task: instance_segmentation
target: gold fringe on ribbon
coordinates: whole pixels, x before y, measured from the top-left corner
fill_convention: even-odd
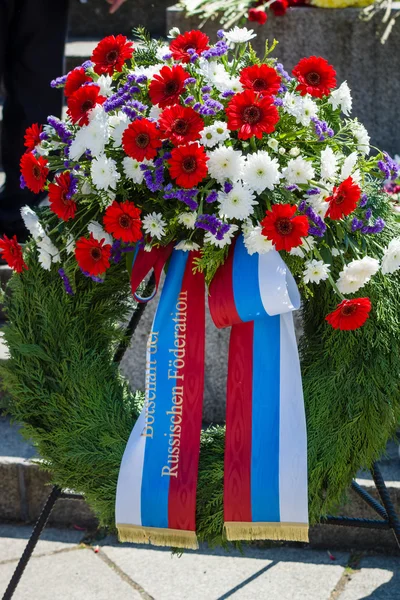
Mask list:
[[[278,522],[226,522],[224,523],[227,540],[232,541],[271,540],[309,542],[308,531],[308,524],[302,523]]]
[[[190,549],[198,549],[198,543],[196,533],[193,531],[174,529],[150,527],[138,526],[130,524],[117,524],[118,534],[120,542],[127,542],[145,544],[151,544],[157,546],[163,546]]]

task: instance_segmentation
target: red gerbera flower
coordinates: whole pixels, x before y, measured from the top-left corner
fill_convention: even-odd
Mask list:
[[[263,9],[259,8],[250,8],[248,14],[248,20],[252,22],[256,22],[262,25],[266,22],[268,17],[266,12]]]
[[[43,190],[49,170],[47,166],[48,162],[44,157],[40,156],[37,159],[32,152],[27,152],[22,156],[20,161],[21,173],[28,189],[37,194]]]
[[[68,193],[70,192],[71,178],[70,172],[67,171],[55,177],[55,182],[49,184],[49,201],[51,210],[60,218],[65,221],[74,218],[76,212],[77,206],[75,202],[72,198],[68,198]]]
[[[204,123],[202,119],[194,109],[190,107],[183,107],[179,105],[165,108],[158,121],[163,139],[169,139],[174,145],[184,144],[201,138],[200,132],[204,129]]]
[[[64,94],[68,97],[70,96],[86,83],[93,81],[91,77],[87,75],[83,67],[77,67],[70,72],[67,77],[64,89]]]
[[[39,126],[36,122],[26,129],[25,136],[24,135],[25,140],[24,144],[28,151],[32,151],[41,142],[40,137],[41,132],[42,134],[42,125]]]
[[[325,200],[330,203],[328,210],[326,214],[332,219],[337,220],[348,215],[354,211],[361,196],[361,188],[353,181],[352,177],[349,177],[341,183],[338,187],[334,187],[333,194]]]
[[[120,239],[124,242],[135,242],[142,238],[141,226],[142,222],[140,218],[141,210],[135,206],[134,202],[126,201],[119,203],[115,201],[107,209],[104,216],[103,221],[106,231],[115,237]]]
[[[288,9],[289,5],[289,4],[288,0],[275,0],[270,6],[270,8],[276,17],[277,16],[281,16],[285,15]]]
[[[170,166],[170,174],[173,179],[176,179],[176,183],[180,186],[186,188],[192,188],[205,178],[208,172],[206,163],[208,159],[204,148],[197,143],[192,143],[174,148],[171,152],[171,157],[168,161]]]
[[[191,57],[186,50],[193,49],[197,55],[201,55],[204,51],[209,49],[209,39],[207,35],[198,30],[193,30],[179,35],[170,43],[170,50],[174,59],[178,61],[182,61],[184,63],[189,63]]]
[[[74,124],[77,123],[81,126],[89,124],[89,119],[88,114],[90,110],[96,106],[96,104],[102,104],[107,99],[100,95],[100,88],[96,85],[90,85],[81,87],[68,98],[68,110],[67,112]]]
[[[267,96],[261,97],[252,90],[246,90],[243,92],[235,95],[228,104],[226,111],[228,118],[228,128],[231,130],[239,130],[238,138],[245,140],[255,136],[260,139],[264,133],[271,133],[275,130],[275,126],[279,120],[279,114],[277,108],[273,104],[271,98]]]
[[[262,228],[262,234],[274,243],[276,250],[285,250],[288,252],[293,248],[302,245],[302,238],[307,235],[309,227],[307,216],[294,216],[297,207],[289,204],[276,204],[272,206],[271,211],[267,211],[265,217],[261,222]]]
[[[91,276],[97,276],[105,272],[110,266],[111,245],[107,244],[104,244],[104,240],[99,241],[94,238],[92,232],[89,239],[82,237],[76,242],[75,256],[79,266],[84,272]]]
[[[330,94],[330,90],[336,87],[336,72],[332,66],[323,58],[314,56],[301,59],[297,65],[293,68],[293,74],[299,82],[296,88],[302,95],[310,94],[312,96],[320,98]]]
[[[152,104],[157,104],[162,108],[172,105],[178,102],[180,94],[182,93],[185,88],[184,83],[189,76],[182,66],[177,65],[170,68],[170,67],[165,66],[161,69],[160,73],[155,75],[152,80],[149,87],[149,93]]]
[[[256,92],[259,92],[265,95],[273,96],[278,93],[281,83],[281,78],[277,73],[275,69],[265,64],[260,65],[255,65],[244,68],[240,74],[240,81],[245,89],[252,89]]]
[[[326,319],[333,328],[343,330],[354,330],[362,326],[368,318],[372,306],[369,298],[357,298],[355,299],[346,299],[341,302],[334,311],[326,316]]]
[[[3,257],[6,261],[8,265],[18,273],[22,273],[23,269],[29,269],[23,259],[22,247],[18,243],[16,235],[14,235],[11,239],[4,235],[3,238],[0,238],[0,252]]]
[[[123,133],[122,142],[123,147],[126,154],[140,162],[146,159],[150,160],[157,155],[157,150],[162,144],[160,138],[160,134],[155,123],[147,119],[143,119],[135,121],[128,126]]]
[[[132,42],[127,41],[127,37],[120,34],[116,36],[111,35],[101,40],[93,51],[91,59],[94,64],[95,62],[94,70],[98,75],[107,74],[112,75],[116,71],[121,72],[123,67],[124,62],[132,57],[134,51]]]

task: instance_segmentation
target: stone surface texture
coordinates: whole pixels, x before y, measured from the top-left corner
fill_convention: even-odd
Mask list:
[[[363,600],[368,598],[372,600],[398,600],[400,597],[400,560],[379,556],[365,557],[361,562],[360,568],[352,574],[339,600]]]
[[[400,72],[400,27],[394,27],[391,35],[385,45],[381,45],[378,33],[380,18],[367,22],[361,21],[359,17],[360,11],[352,8],[329,10],[306,7],[290,8],[284,17],[276,17],[270,16],[265,26],[250,24],[258,35],[253,41],[255,49],[262,57],[267,37],[271,43],[274,38],[280,42],[273,55],[282,62],[287,70],[291,70],[298,60],[304,56],[319,55],[325,57],[336,69],[339,84],[346,79],[353,93],[353,113],[367,128],[371,136],[373,144],[393,154],[399,152],[399,141],[400,127],[397,114],[400,90],[400,81],[396,74]],[[195,18],[185,19],[183,12],[176,7],[170,7],[167,12],[167,28],[178,26],[182,31],[198,27],[200,21]],[[204,31],[216,39],[216,32],[220,27],[217,21],[208,21],[204,27]]]

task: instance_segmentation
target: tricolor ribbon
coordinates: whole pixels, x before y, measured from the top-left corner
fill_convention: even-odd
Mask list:
[[[290,272],[277,252],[249,255],[240,236],[232,246],[226,262],[218,271],[210,287],[209,306],[216,327],[231,327],[228,371],[224,495],[224,515],[226,535],[229,540],[258,539],[308,541],[307,474],[307,453],[306,430],[300,368],[292,314],[300,305],[298,289]],[[135,254],[132,272],[133,294],[149,270],[154,267],[157,283],[166,260],[172,255],[147,346],[146,390],[144,407],[133,429],[122,460],[117,487],[116,522],[121,540],[192,548],[197,546],[195,530],[196,494],[204,382],[204,351],[205,331],[203,275],[193,272],[193,261],[198,253],[175,251],[170,246],[147,253],[141,248]]]

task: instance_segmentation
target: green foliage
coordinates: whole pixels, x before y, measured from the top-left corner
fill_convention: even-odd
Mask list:
[[[116,484],[121,460],[128,438],[143,401],[143,394],[131,392],[112,359],[123,334],[120,324],[133,308],[124,263],[112,267],[103,285],[95,284],[77,273],[75,283],[77,294],[72,297],[66,295],[56,271],[49,273],[40,268],[32,251],[27,257],[29,270],[11,280],[6,301],[10,322],[4,333],[12,356],[1,368],[1,376],[11,397],[10,413],[24,424],[25,433],[33,439],[55,483],[82,492],[98,515],[102,524],[113,526]],[[358,467],[369,467],[384,449],[388,438],[393,435],[400,416],[400,326],[398,293],[399,277],[377,275],[364,291],[374,304],[371,317],[364,327],[354,332],[334,331],[323,319],[334,308],[331,289],[323,285],[313,287],[313,296],[305,301],[303,309],[305,333],[300,344],[308,431],[310,522],[317,522],[321,514],[335,511]],[[212,544],[226,544],[223,535],[223,479],[224,427],[212,427],[202,433],[197,508],[198,536]],[[394,236],[400,234],[400,226],[389,216],[390,224],[380,236],[369,236],[368,254],[378,256],[376,243],[383,247]],[[300,262],[296,257],[287,257],[294,272]],[[332,265],[334,277],[341,266],[339,258]],[[207,258],[204,254],[198,264],[204,268]]]
[[[202,247],[201,252],[201,256],[194,261],[195,271],[204,272],[206,284],[209,286],[219,267],[224,264],[228,254],[229,246],[227,245],[222,248],[218,248],[212,245]]]

